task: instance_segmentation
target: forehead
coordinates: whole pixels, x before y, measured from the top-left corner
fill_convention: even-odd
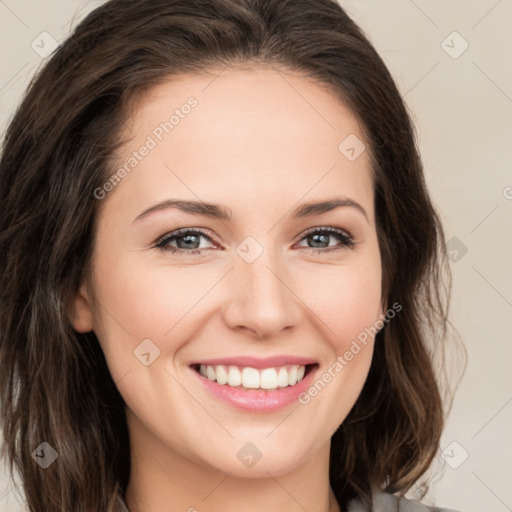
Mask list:
[[[156,121],[161,120],[165,122],[175,115],[172,121],[172,134],[174,138],[187,131],[187,125],[193,124],[195,129],[199,127],[206,128],[197,132],[197,137],[203,136],[202,142],[209,140],[216,142],[217,137],[229,133],[234,147],[249,133],[254,136],[257,131],[262,139],[267,134],[280,134],[279,143],[290,139],[300,142],[307,140],[317,142],[324,141],[326,145],[335,145],[342,134],[355,133],[362,139],[361,127],[355,115],[327,86],[295,72],[272,67],[236,69],[229,68],[211,71],[203,75],[179,75],[170,77],[168,81],[154,87],[139,97],[132,118],[132,131],[151,133],[157,128]],[[192,109],[185,106],[194,99],[198,105]],[[194,120],[185,123],[188,116]]]
[[[235,190],[243,202],[244,194],[251,192],[271,200],[296,202],[307,193],[310,200],[318,194],[324,197],[327,192],[357,196],[359,202],[365,202],[371,214],[370,195],[372,184],[368,151],[363,151],[357,159],[351,161],[344,152],[346,139],[364,141],[361,127],[353,112],[325,87],[301,75],[275,68],[223,69],[203,75],[177,75],[151,89],[138,99],[126,133],[130,141],[118,151],[117,167],[127,162],[133,153],[144,146],[151,147],[144,158],[137,162],[115,194],[119,198],[137,193],[136,202],[152,200],[158,187],[158,194],[204,199],[233,204]]]

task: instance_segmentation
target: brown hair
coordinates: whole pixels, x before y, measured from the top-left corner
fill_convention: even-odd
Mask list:
[[[378,333],[370,372],[357,402],[331,440],[330,481],[341,507],[357,495],[370,505],[373,485],[390,492],[405,493],[426,471],[437,451],[443,426],[443,402],[435,371],[443,366],[432,363],[445,340],[451,282],[441,222],[429,198],[410,116],[387,68],[365,35],[334,0],[110,0],[89,14],[34,77],[6,133],[0,164],[0,295],[0,389],[3,456],[21,472],[25,497],[32,512],[104,511],[110,508],[118,485],[124,489],[129,478],[130,460],[124,403],[112,379],[95,333],[80,334],[72,329],[67,313],[81,281],[87,276],[99,203],[92,192],[112,174],[113,156],[136,98],[149,88],[181,73],[201,73],[224,66],[274,66],[302,73],[336,94],[360,119],[372,160],[376,225],[383,266],[382,295],[387,304],[399,303],[403,309]],[[32,453],[44,440],[58,452],[58,459],[44,471],[33,460]]]

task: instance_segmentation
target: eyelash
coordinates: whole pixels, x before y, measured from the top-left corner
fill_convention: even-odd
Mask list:
[[[192,255],[201,255],[201,251],[206,249],[197,249],[189,250],[171,247],[167,244],[186,235],[196,235],[203,236],[213,242],[210,236],[205,232],[201,230],[188,228],[184,228],[165,235],[156,241],[155,249],[156,248],[173,253],[188,253]],[[299,242],[312,235],[317,233],[326,234],[334,236],[341,242],[340,246],[328,249],[320,249],[308,247],[303,247],[314,254],[329,253],[347,248],[352,249],[358,244],[352,238],[343,231],[336,228],[327,227],[325,228],[315,228],[305,233]]]

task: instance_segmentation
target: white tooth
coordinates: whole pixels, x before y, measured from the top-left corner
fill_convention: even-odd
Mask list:
[[[209,364],[206,368],[207,378],[210,380],[215,381],[216,379],[216,374],[215,369],[213,366],[209,366]]]
[[[230,386],[235,387],[240,386],[242,382],[242,377],[241,373],[236,366],[232,365],[231,364],[228,368],[228,381],[227,381]]]
[[[242,383],[243,387],[248,388],[260,388],[260,377],[259,372],[256,368],[247,367],[242,370]]]
[[[282,387],[286,387],[289,385],[288,378],[288,373],[285,367],[281,367],[279,370],[278,377],[278,386],[284,388]]]
[[[298,365],[291,365],[288,374],[288,381],[290,386],[296,385],[297,381]]]
[[[277,373],[275,368],[269,368],[261,371],[260,378],[260,387],[263,389],[274,389],[278,387],[277,378]]]
[[[242,369],[234,365],[227,366],[221,365],[212,366],[201,364],[199,368],[199,373],[210,380],[215,381],[221,385],[227,384],[232,387],[242,387],[250,389],[270,389],[283,388],[288,386],[292,386],[303,380],[306,368],[304,365],[289,365],[277,368],[268,368],[260,370],[251,367],[247,367]]]
[[[221,385],[227,384],[228,380],[228,375],[223,365],[217,365],[216,367],[216,371],[217,383]]]

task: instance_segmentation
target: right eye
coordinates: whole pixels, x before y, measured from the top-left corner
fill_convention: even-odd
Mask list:
[[[174,253],[184,253],[188,252],[192,255],[200,255],[202,250],[207,249],[204,247],[200,247],[200,239],[201,237],[212,241],[210,236],[201,230],[185,228],[167,234],[160,238],[157,242],[155,247]],[[175,247],[170,244],[175,242],[179,247]]]

